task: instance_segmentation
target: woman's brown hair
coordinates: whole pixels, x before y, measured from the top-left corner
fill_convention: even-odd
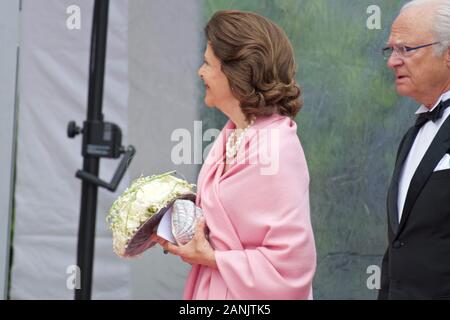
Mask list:
[[[217,11],[205,27],[205,31],[207,39],[217,57],[221,62],[222,70],[228,79],[234,96],[240,101],[241,108],[248,121],[253,116],[269,116],[276,113],[294,118],[302,107],[302,102],[300,98],[301,91],[295,80],[296,68],[292,46],[284,31],[270,20],[257,14],[239,11]]]

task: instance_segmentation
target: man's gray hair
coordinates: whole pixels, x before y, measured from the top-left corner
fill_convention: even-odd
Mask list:
[[[437,6],[433,19],[434,20],[433,29],[432,31],[435,37],[435,41],[440,41],[440,44],[435,46],[435,50],[436,54],[441,55],[450,45],[450,0],[414,0],[407,3],[402,7],[401,12],[409,8],[414,7],[425,5],[430,5],[432,4]]]

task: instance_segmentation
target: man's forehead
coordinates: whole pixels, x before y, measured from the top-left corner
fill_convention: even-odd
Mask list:
[[[428,41],[433,38],[432,27],[432,22],[430,18],[425,16],[420,16],[409,10],[407,12],[400,14],[394,22],[392,26],[389,41],[394,44],[398,44],[410,42],[421,41]]]

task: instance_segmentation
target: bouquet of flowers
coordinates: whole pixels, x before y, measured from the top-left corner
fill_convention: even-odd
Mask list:
[[[195,220],[201,215],[201,209],[195,207],[195,185],[188,183],[185,179],[181,179],[174,176],[175,171],[149,177],[141,177],[132,182],[131,186],[112,204],[107,217],[107,221],[113,234],[113,250],[121,257],[134,257],[156,244],[150,240],[151,234],[155,232],[159,223],[166,212],[171,209],[172,232],[178,244],[183,244],[193,236]],[[180,202],[174,207],[176,200]],[[185,237],[188,230],[188,238]]]

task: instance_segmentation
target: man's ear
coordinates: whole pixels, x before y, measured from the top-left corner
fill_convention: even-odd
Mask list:
[[[445,58],[447,66],[450,68],[450,44],[447,48],[446,52],[445,53]]]

